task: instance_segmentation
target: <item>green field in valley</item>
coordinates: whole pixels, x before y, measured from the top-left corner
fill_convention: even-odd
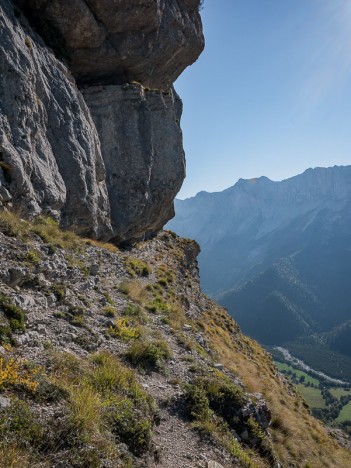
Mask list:
[[[291,366],[291,365],[277,361],[274,361],[274,362],[280,372],[285,371],[285,372],[290,371],[296,374],[297,379],[299,380],[301,376],[304,376],[305,380],[303,381],[306,383],[314,384],[314,385],[318,386],[320,382],[317,379],[312,377],[306,373]]]
[[[310,408],[325,408],[326,406],[325,400],[323,399],[322,394],[320,389],[318,389],[311,387],[307,387],[301,384],[300,384],[296,386],[299,392],[303,397]]]
[[[332,388],[328,388],[325,395],[326,390],[322,390],[323,382],[320,389],[320,381],[304,372],[294,367],[289,364],[274,360],[274,362],[280,372],[281,372],[295,384],[296,388],[311,409],[315,411],[317,417],[328,423],[340,424],[346,421],[351,421],[351,401],[350,401],[342,407],[342,405],[346,401],[339,401],[343,397],[351,396],[351,389],[347,389],[339,387]],[[304,380],[300,382],[301,377],[304,377]],[[331,396],[327,397],[329,391]],[[322,398],[324,393],[326,399]],[[338,399],[333,401],[332,397]],[[335,407],[337,411],[335,415]],[[338,414],[338,417],[334,417]]]
[[[349,390],[341,388],[332,388],[331,387],[330,392],[334,397],[339,399],[343,396],[351,396],[351,390]]]
[[[351,400],[349,403],[342,408],[338,417],[335,421],[340,423],[346,421],[351,421]]]

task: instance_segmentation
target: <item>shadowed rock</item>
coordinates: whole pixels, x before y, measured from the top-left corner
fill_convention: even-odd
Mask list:
[[[204,41],[200,16],[198,10],[200,0],[136,0],[128,1],[96,0],[53,0],[49,1],[35,0],[23,0],[18,2],[28,10],[34,26],[38,19],[53,23],[65,40],[71,70],[80,83],[119,84],[136,80],[147,86],[158,88],[168,88],[188,65],[192,64],[203,50]]]

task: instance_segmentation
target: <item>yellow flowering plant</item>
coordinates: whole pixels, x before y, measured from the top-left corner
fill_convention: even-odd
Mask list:
[[[16,387],[20,386],[32,392],[36,390],[39,382],[35,381],[35,376],[39,373],[39,368],[35,368],[31,369],[27,367],[25,362],[13,357],[9,358],[4,357],[0,355],[0,391],[10,387]]]

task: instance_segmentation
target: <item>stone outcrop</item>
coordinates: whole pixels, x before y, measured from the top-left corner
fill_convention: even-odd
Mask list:
[[[146,237],[155,233],[174,215],[173,202],[185,176],[185,165],[180,122],[182,104],[171,85],[186,66],[195,61],[204,46],[198,0],[135,0],[131,1],[59,0],[15,0],[15,10],[10,0],[1,0],[0,75],[0,203],[19,210],[26,215],[48,214],[59,220],[62,226],[72,228],[81,234],[123,242]]]
[[[147,91],[140,85],[122,85],[124,86],[91,87],[84,91],[84,98],[92,114],[102,145],[102,152],[107,174],[106,180],[111,206],[111,218],[116,242],[126,239],[139,238],[143,235],[157,231],[163,227],[165,220],[174,217],[173,200],[179,190],[185,175],[185,162],[182,144],[182,136],[179,124],[182,108],[181,102],[174,90],[164,93],[157,91]]]
[[[62,226],[73,227],[81,234],[103,237],[111,237],[109,206],[105,181],[105,170],[101,155],[99,139],[88,109],[67,68],[50,53],[38,36],[27,27],[25,19],[15,15],[11,3],[7,0],[2,0],[0,6],[0,185],[0,195],[2,201],[31,216],[44,212],[62,221]]]
[[[203,49],[204,43],[201,22],[198,10],[199,0],[134,0],[130,1],[92,0],[21,0],[19,3],[28,9],[35,25],[37,17],[54,25],[65,40],[70,67],[74,75],[80,82],[97,83],[97,81],[113,84],[129,82],[135,80],[153,88],[168,88],[186,67],[195,61]]]

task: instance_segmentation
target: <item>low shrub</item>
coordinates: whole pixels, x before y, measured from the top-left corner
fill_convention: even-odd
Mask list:
[[[38,385],[34,393],[35,401],[40,402],[52,403],[57,402],[63,399],[67,399],[70,393],[60,385],[49,381],[44,379],[38,381]]]
[[[139,326],[134,324],[134,323],[125,318],[119,318],[115,320],[114,325],[109,327],[107,331],[108,335],[118,338],[122,339],[123,341],[127,341],[140,338],[141,334],[141,330]]]
[[[50,293],[54,294],[56,298],[58,301],[62,301],[65,299],[66,293],[66,286],[63,284],[55,284],[50,287]]]
[[[151,442],[152,421],[141,414],[137,415],[135,404],[131,398],[126,397],[116,401],[109,407],[108,412],[109,420],[112,428],[112,432],[117,436],[119,440],[126,444],[133,454],[139,456],[150,448]]]
[[[208,377],[199,377],[190,384],[185,385],[185,398],[187,413],[190,418],[193,422],[194,427],[220,441],[233,455],[242,461],[243,465],[248,467],[255,466],[250,459],[250,458],[243,450],[233,436],[232,430],[239,434],[246,430],[249,436],[247,444],[256,449],[265,459],[269,460],[270,466],[277,466],[278,460],[271,442],[259,425],[257,421],[251,417],[244,416],[241,410],[248,402],[248,401],[242,389],[223,374],[218,372],[214,376]]]
[[[152,293],[154,297],[159,297],[161,294],[162,296],[163,290],[162,285],[161,285],[157,283],[153,283],[155,284],[149,284],[146,286],[146,290]]]
[[[242,389],[231,381],[223,376],[218,376],[211,379],[207,379],[204,384],[211,408],[217,414],[221,416],[229,425],[233,429],[237,428],[240,421],[238,414],[240,410],[245,404],[247,400]]]
[[[10,327],[12,331],[16,331],[25,332],[25,316],[23,310],[19,307],[13,304],[10,298],[9,298],[4,295],[0,295],[0,308],[3,312],[6,317],[9,321]]]
[[[160,340],[146,340],[134,343],[129,349],[126,354],[127,359],[131,362],[132,365],[146,369],[153,368],[157,369],[161,367],[164,361],[168,360],[172,357],[172,353],[170,348],[167,342],[163,340],[159,339]]]
[[[186,398],[188,409],[190,415],[197,414],[197,410],[194,410],[193,406],[197,407],[197,402],[193,395],[201,397],[203,401],[206,397],[207,406],[217,415],[223,418],[233,430],[238,430],[242,422],[239,418],[240,410],[245,404],[247,400],[241,388],[232,382],[222,374],[218,373],[212,377],[198,377],[193,383],[186,386]],[[198,419],[198,416],[193,416]]]
[[[65,318],[73,325],[79,327],[85,327],[84,309],[80,307],[76,306],[70,305],[68,309],[65,314]]]
[[[4,345],[5,344],[14,344],[14,340],[13,338],[12,331],[9,325],[5,324],[0,324],[0,344]]]
[[[145,313],[144,313],[142,308],[138,305],[132,302],[129,302],[123,311],[123,315],[127,317],[129,317],[136,320],[140,323],[144,324],[147,322],[147,318]]]
[[[272,444],[271,440],[267,436],[262,430],[257,421],[250,417],[247,421],[247,426],[250,438],[251,444],[256,447],[261,455],[269,460],[272,466],[277,466],[279,461]]]
[[[169,312],[171,308],[171,306],[160,297],[158,297],[147,303],[145,307],[151,312],[156,313]]]
[[[8,444],[12,443],[23,448],[31,445],[35,445],[39,443],[41,436],[41,428],[29,407],[25,402],[16,398],[13,398],[9,406],[0,410],[0,440],[4,441]]]
[[[145,277],[149,275],[151,271],[150,267],[144,262],[136,258],[131,257],[127,257],[125,260],[125,264],[127,272],[133,277],[139,276],[143,276]]]
[[[35,264],[39,263],[41,259],[40,254],[39,252],[33,249],[30,249],[25,255],[25,261],[27,261],[29,263]]]
[[[102,309],[102,314],[107,317],[114,318],[116,314],[116,308],[112,306],[107,306]]]
[[[0,355],[0,391],[12,387],[22,388],[24,389],[33,392],[37,389],[38,385],[36,378],[38,371],[37,367],[30,369],[25,361],[20,360],[15,358],[7,358]]]
[[[174,282],[174,274],[167,265],[161,265],[157,268],[156,275],[157,273],[158,282],[161,286],[166,287],[170,285]]]
[[[130,317],[140,317],[142,313],[142,310],[140,306],[131,302],[129,302],[123,311],[123,315]]]
[[[202,385],[190,384],[185,386],[185,398],[188,414],[192,419],[197,420],[205,420],[209,418],[211,414],[210,405],[208,397],[206,392]]]

